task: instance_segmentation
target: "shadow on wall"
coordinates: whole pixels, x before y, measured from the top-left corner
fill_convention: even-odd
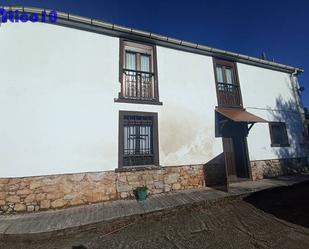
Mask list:
[[[309,143],[309,112],[308,108],[305,107],[304,109],[305,113],[304,112],[305,122],[305,129],[306,141],[308,145]],[[309,150],[309,145],[308,148]]]
[[[289,141],[290,146],[284,147],[273,147],[273,151],[277,156],[277,158],[295,158],[288,160],[280,160],[279,165],[270,164],[269,171],[271,168],[275,171],[274,175],[287,174],[301,172],[305,169],[308,164],[306,157],[308,157],[308,148],[304,139],[304,128],[302,118],[299,112],[296,101],[292,98],[285,101],[281,95],[276,100],[275,111],[269,111],[270,121],[284,122],[287,128]],[[287,187],[286,186],[272,189],[269,189],[255,193],[243,199],[247,202],[255,206],[255,207],[273,215],[280,219],[309,228],[309,214],[308,210],[309,206],[308,196],[309,186],[309,181],[307,181],[302,183]],[[292,96],[297,97],[295,92],[290,84],[290,89]]]
[[[215,189],[226,191],[227,191],[227,178],[225,168],[225,164],[224,153],[221,153],[214,158],[209,161],[204,165],[204,169],[205,179],[206,186],[211,187]]]
[[[269,114],[271,118],[270,121],[276,121],[285,122],[286,126],[288,132],[289,146],[283,147],[274,147],[273,150],[275,154],[276,154],[278,158],[290,158],[303,157],[307,156],[305,152],[306,150],[306,145],[304,144],[303,133],[304,130],[302,120],[295,102],[291,99],[287,101],[283,99],[281,95],[276,99],[276,104],[275,111],[269,109]]]

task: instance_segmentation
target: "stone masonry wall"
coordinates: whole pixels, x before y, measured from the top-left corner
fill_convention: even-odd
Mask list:
[[[195,166],[188,166],[166,167],[162,167],[161,169],[144,171],[126,172],[121,173],[118,175],[117,186],[117,192],[120,196],[122,198],[134,197],[133,190],[137,187],[144,185],[148,187],[148,194],[155,194],[165,192],[195,188],[200,188],[204,186],[204,174],[203,165],[197,165]]]
[[[117,199],[116,184],[117,175],[113,172],[103,172],[101,173],[87,173],[77,174],[59,175],[32,177],[0,179],[0,207],[2,211],[7,213],[28,211],[29,212],[53,208],[61,208],[67,206],[71,206],[114,199]]]
[[[183,189],[199,188],[204,186],[204,176],[203,165],[196,165],[194,166],[164,167],[158,169],[144,170],[140,171],[118,172],[111,171],[105,172],[85,173],[31,177],[17,178],[0,178],[0,213],[26,212],[30,212],[42,210],[62,208],[72,206],[119,199],[134,198],[133,192],[134,188],[147,185],[149,195]]]
[[[277,176],[304,172],[308,172],[309,170],[308,163],[308,159],[309,158],[306,157],[302,158],[296,158],[282,159],[262,160],[252,161],[250,162],[251,166],[253,180],[260,180],[264,178],[276,177]]]

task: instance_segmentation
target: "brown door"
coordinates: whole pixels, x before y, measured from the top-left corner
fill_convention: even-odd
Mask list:
[[[235,160],[235,164],[236,174],[237,178],[248,178],[248,164],[247,151],[247,147],[246,138],[244,137],[233,137],[234,154]]]
[[[225,137],[223,137],[223,145],[224,155],[225,159],[226,173],[228,180],[228,182],[232,181],[236,179],[236,166],[234,149],[233,138]]]
[[[230,124],[226,126],[227,131],[226,132],[226,137],[223,137],[223,147],[225,158],[227,177],[229,182],[236,181],[240,178],[249,178],[248,169],[248,155],[247,151],[246,132],[246,125],[242,123],[231,122]]]

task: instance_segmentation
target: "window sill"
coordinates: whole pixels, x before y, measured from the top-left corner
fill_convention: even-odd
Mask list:
[[[115,169],[116,174],[117,173],[120,172],[134,172],[138,171],[153,170],[159,170],[163,168],[161,166],[153,165],[143,165],[141,166],[126,166],[119,168]]]
[[[163,105],[163,103],[157,100],[150,100],[134,99],[120,98],[116,98],[115,97],[114,102],[124,103],[141,104],[159,105]]]
[[[271,144],[271,147],[290,147],[290,144]]]
[[[218,107],[231,108],[239,108],[244,109],[242,104],[218,104],[217,108]]]

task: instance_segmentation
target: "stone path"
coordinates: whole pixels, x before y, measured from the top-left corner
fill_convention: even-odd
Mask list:
[[[273,179],[266,179],[258,181],[248,181],[230,184],[230,192],[226,193],[218,190],[207,188],[197,190],[181,191],[174,193],[167,193],[155,195],[150,197],[144,202],[138,202],[135,200],[122,200],[75,207],[65,209],[33,213],[20,214],[7,216],[0,216],[0,238],[27,238],[40,235],[40,238],[66,234],[93,228],[97,225],[104,223],[109,224],[130,222],[130,220],[139,219],[148,215],[153,215],[172,212],[178,209],[193,207],[191,205],[202,206],[212,205],[217,202],[238,198],[245,195],[265,189],[282,186],[287,186],[309,180],[309,175],[290,176],[280,177]]]

